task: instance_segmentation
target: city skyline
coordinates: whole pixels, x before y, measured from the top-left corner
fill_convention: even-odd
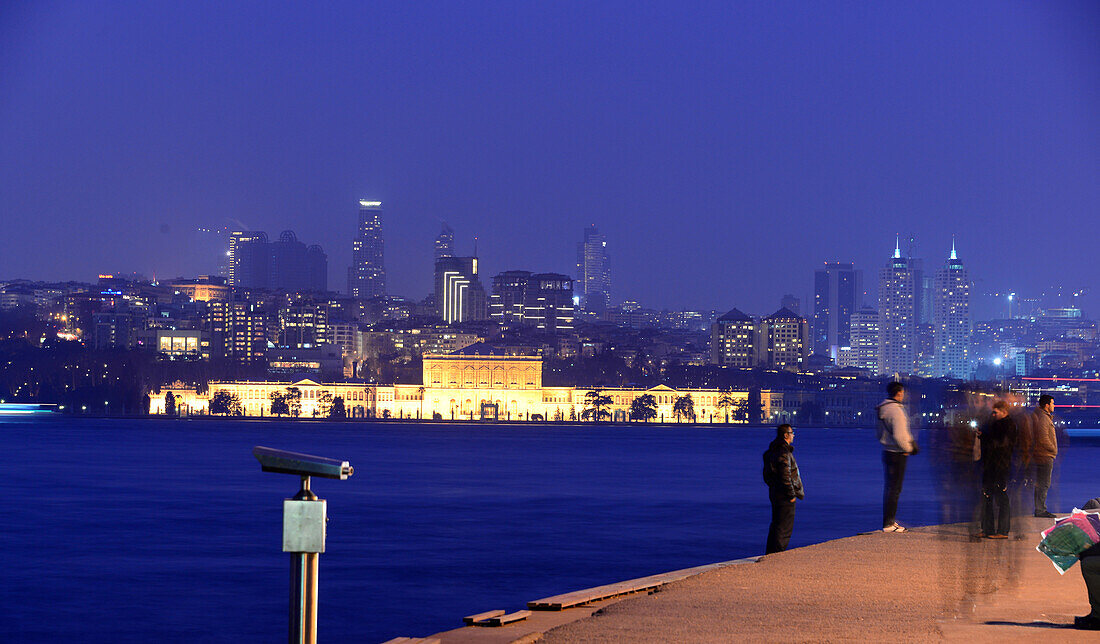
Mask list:
[[[329,285],[344,284],[343,268],[350,265],[355,200],[366,195],[386,203],[389,291],[417,297],[432,291],[431,242],[444,219],[455,229],[459,255],[477,235],[486,276],[526,265],[574,276],[576,232],[592,222],[614,243],[614,298],[673,308],[774,310],[775,294],[796,293],[807,305],[812,291],[805,277],[823,261],[850,262],[869,271],[896,233],[919,241],[913,256],[938,259],[950,233],[958,233],[977,292],[1087,288],[1100,278],[1088,242],[1100,233],[1097,153],[1100,62],[1094,44],[1100,8],[1089,2],[1006,7],[997,2],[866,8],[751,6],[654,7],[634,13],[624,5],[490,8],[332,5],[324,15],[291,6],[172,7],[107,4],[16,7],[0,18],[3,99],[0,103],[0,162],[12,170],[0,178],[6,234],[0,242],[0,278],[91,279],[101,271],[170,276],[206,273],[198,229],[294,230],[329,252]],[[363,48],[361,24],[378,31]]]

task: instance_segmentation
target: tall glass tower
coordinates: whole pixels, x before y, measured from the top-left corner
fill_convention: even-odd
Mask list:
[[[378,201],[360,200],[357,234],[353,241],[353,261],[348,272],[348,291],[351,297],[359,299],[366,299],[386,295],[386,274],[384,264],[384,246],[382,230],[382,203]]]
[[[858,309],[862,303],[862,271],[856,269],[852,263],[826,262],[825,267],[815,270],[814,285],[813,353],[837,359],[839,348],[851,346],[850,334],[851,317]]]
[[[600,233],[594,224],[584,230],[584,239],[578,246],[577,279],[581,300],[581,305],[584,310],[595,313],[602,313],[610,306],[610,273],[608,256],[606,250],[606,236]]]
[[[443,222],[441,231],[434,241],[434,260],[438,261],[441,258],[454,256],[454,247],[455,241],[454,230],[445,222]]]
[[[884,268],[879,271],[879,321],[878,366],[879,374],[885,375],[898,374],[914,374],[916,369],[916,330],[919,310],[918,289],[921,282],[921,271],[916,268],[913,259],[901,256],[900,243],[896,245],[893,256]]]
[[[969,349],[971,338],[971,326],[969,309],[970,299],[970,282],[967,271],[957,256],[953,240],[949,258],[935,274],[933,292],[933,325],[935,360],[935,375],[941,377],[966,378],[970,377],[970,360]]]

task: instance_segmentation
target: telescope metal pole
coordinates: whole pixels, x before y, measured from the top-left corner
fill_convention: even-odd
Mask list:
[[[317,640],[318,568],[319,552],[291,552],[291,563],[289,633],[288,640],[289,644],[315,644]],[[310,491],[310,476],[301,476],[301,489],[293,500],[306,501],[316,501],[320,500]]]

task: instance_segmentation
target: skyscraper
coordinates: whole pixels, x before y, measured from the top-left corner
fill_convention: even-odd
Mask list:
[[[809,332],[807,320],[787,309],[782,309],[762,319],[760,325],[760,337],[764,342],[764,365],[768,368],[798,372],[804,368],[809,352]]]
[[[228,252],[228,279],[231,286],[258,288],[266,288],[269,284],[270,260],[270,252],[266,233],[257,231],[235,231],[230,234]]]
[[[760,352],[757,325],[754,319],[735,307],[717,319],[711,328],[711,362],[716,365],[743,368],[751,368],[757,365],[760,360],[758,356]]]
[[[269,287],[277,289],[282,289],[290,292],[319,291],[327,291],[327,256],[319,245],[307,246],[298,240],[293,231],[288,230],[281,233],[278,241],[269,244],[271,253],[270,276]]]
[[[569,276],[553,273],[533,274],[527,271],[507,271],[493,277],[493,292],[490,302],[490,318],[505,326],[532,327],[552,333],[573,329],[574,310],[573,299],[573,280]]]
[[[814,271],[814,306],[813,353],[817,355],[828,356],[835,360],[840,347],[850,346],[851,316],[858,308],[862,301],[862,271],[855,269],[853,263],[825,262],[825,267]]]
[[[609,261],[606,249],[606,236],[600,233],[594,224],[584,230],[584,241],[578,244],[577,278],[579,282],[581,302],[581,306],[584,310],[598,314],[606,310],[610,304],[610,276]]]
[[[446,257],[438,260],[435,265],[435,292],[436,302],[441,318],[448,323],[482,320],[488,319],[486,294],[478,276],[478,257]]]
[[[445,222],[443,222],[441,231],[434,241],[434,260],[438,260],[444,257],[450,257],[454,256],[454,230]]]
[[[933,298],[933,325],[935,360],[935,374],[940,377],[967,378],[970,374],[970,355],[971,327],[969,307],[970,301],[970,283],[967,271],[957,256],[954,240],[949,257],[943,267],[938,269],[934,277]]]
[[[884,268],[879,271],[879,337],[877,361],[879,374],[913,374],[916,366],[916,331],[919,301],[920,271],[915,269],[911,259],[902,256],[899,243],[895,248],[893,256]]]
[[[865,369],[874,374],[879,373],[878,364],[879,314],[874,308],[864,306],[851,315],[850,345],[848,366]]]
[[[382,226],[382,203],[378,201],[360,200],[357,234],[353,241],[353,261],[348,273],[348,293],[353,298],[366,299],[386,295],[386,274],[384,264],[384,248]]]

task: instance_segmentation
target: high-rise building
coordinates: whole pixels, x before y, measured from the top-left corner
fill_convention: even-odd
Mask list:
[[[711,329],[711,363],[723,366],[744,368],[757,367],[793,371],[800,371],[804,368],[810,347],[809,326],[806,319],[785,308],[780,309],[770,316],[757,320],[734,308],[716,320]]]
[[[584,239],[578,246],[577,277],[579,284],[581,306],[584,310],[598,314],[606,310],[610,305],[610,289],[611,285],[609,261],[606,246],[606,236],[600,233],[594,224],[584,230]]]
[[[850,334],[850,351],[848,364],[839,366],[849,366],[867,370],[873,374],[879,373],[878,364],[879,320],[879,314],[874,308],[864,306],[851,315]]]
[[[786,308],[796,314],[801,315],[801,299],[793,294],[784,294],[781,299],[780,304],[780,308]]]
[[[850,346],[850,332],[851,316],[862,302],[862,271],[855,269],[853,263],[825,262],[825,267],[815,270],[813,349],[814,354],[836,359],[840,347]]]
[[[353,241],[353,260],[348,272],[348,293],[353,298],[366,299],[382,296],[386,294],[386,273],[384,265],[384,249],[382,225],[382,202],[378,201],[360,200],[357,233]]]
[[[435,297],[440,316],[445,322],[450,323],[488,319],[487,298],[478,275],[478,257],[446,257],[438,260],[435,264]]]
[[[228,250],[228,272],[229,284],[233,286],[253,288],[265,288],[269,285],[270,261],[270,252],[266,233],[258,231],[235,231],[230,234]]]
[[[764,364],[767,368],[791,371],[801,371],[804,367],[810,350],[809,325],[806,319],[785,308],[781,309],[771,315],[762,319],[760,325],[760,336],[765,340]]]
[[[492,295],[490,301],[490,318],[505,327],[518,326],[525,326],[525,310],[528,299],[528,289],[532,274],[528,271],[513,270],[500,273],[493,277]]]
[[[210,334],[210,348],[212,357],[240,362],[256,362],[264,360],[268,336],[268,317],[254,304],[242,301],[210,301],[207,308],[206,329]]]
[[[454,242],[455,244],[454,230],[445,222],[443,222],[441,231],[434,241],[434,260],[438,261],[441,258],[454,256]]]
[[[751,368],[758,364],[758,345],[756,320],[736,308],[734,308],[718,318],[711,328],[711,362],[716,365],[743,368]]]
[[[290,292],[327,291],[327,256],[319,245],[307,246],[298,240],[293,231],[287,230],[280,234],[279,240],[270,244],[271,258],[271,271],[269,284],[270,288],[286,290]]]
[[[914,374],[916,367],[916,338],[919,309],[918,290],[921,283],[921,275],[910,258],[903,257],[898,243],[891,259],[879,273],[879,340],[877,360],[878,374]]]
[[[953,240],[950,255],[943,267],[937,270],[934,278],[933,297],[933,325],[935,360],[935,374],[940,377],[966,378],[970,376],[970,351],[971,335],[970,304],[970,282],[967,270],[958,258]]]
[[[533,274],[527,271],[507,271],[493,277],[493,292],[490,302],[490,318],[505,326],[531,327],[553,333],[573,329],[574,312],[573,297],[573,280],[569,276],[553,273]]]
[[[278,339],[278,347],[288,348],[309,349],[328,342],[328,321],[329,305],[325,302],[317,302],[305,300],[291,301],[278,309],[279,332]]]

